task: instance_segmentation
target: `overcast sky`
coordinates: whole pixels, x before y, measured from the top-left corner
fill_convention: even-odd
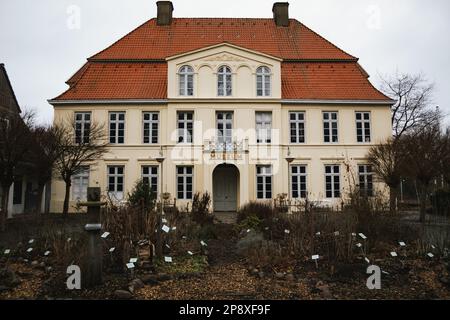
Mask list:
[[[52,107],[46,102],[68,88],[65,82],[89,57],[108,46],[147,20],[156,16],[156,0],[38,0],[0,0],[0,59],[5,65],[19,102],[23,109],[32,108],[38,110],[40,122],[51,122],[53,116]],[[380,75],[393,74],[396,70],[409,73],[424,73],[436,86],[434,101],[445,113],[450,114],[450,1],[446,0],[290,0],[290,18],[296,18],[347,52],[360,58],[360,63],[370,73],[373,84],[378,85]],[[174,17],[272,17],[272,0],[174,0]]]

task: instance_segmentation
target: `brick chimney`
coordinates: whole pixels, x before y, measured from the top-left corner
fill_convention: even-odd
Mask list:
[[[156,2],[157,8],[157,25],[161,26],[170,25],[172,21],[172,19],[173,5],[171,1],[158,1]]]
[[[276,25],[279,26],[285,27],[289,26],[289,16],[288,11],[289,3],[287,2],[277,2],[273,4],[272,12],[273,10],[273,17]]]

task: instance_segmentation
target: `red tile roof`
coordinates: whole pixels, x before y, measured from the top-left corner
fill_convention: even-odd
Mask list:
[[[156,19],[151,19],[109,47],[88,59],[88,62],[67,81],[70,88],[54,100],[147,99],[167,99],[167,64],[164,59],[171,56],[226,42],[245,48],[278,57],[282,59],[282,99],[387,100],[389,99],[372,86],[367,75],[357,62],[357,58],[346,53],[312,31],[299,22],[291,19],[289,27],[277,27],[271,19],[182,18],[175,18],[170,26],[156,26]]]

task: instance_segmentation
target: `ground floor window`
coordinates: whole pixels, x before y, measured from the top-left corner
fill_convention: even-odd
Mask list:
[[[359,183],[359,187],[361,194],[368,197],[372,197],[373,195],[373,176],[372,167],[369,165],[359,165],[358,167]]]
[[[116,200],[122,200],[124,195],[124,166],[109,166],[107,167],[108,177],[108,192],[111,197]]]
[[[157,196],[158,192],[158,167],[156,166],[142,166],[142,178],[144,182],[145,183],[149,185],[151,189]]]
[[[325,173],[326,193],[326,197],[329,198],[339,198],[340,196],[340,166],[338,165],[326,165],[325,168]]]
[[[72,176],[72,200],[77,201],[86,201],[87,199],[87,189],[89,185],[89,167],[82,167],[78,173],[76,175]]]
[[[193,187],[193,167],[191,166],[177,166],[177,198],[179,199],[188,200],[192,199]]]
[[[13,205],[18,205],[22,204],[23,187],[23,183],[22,178],[17,178],[16,180],[15,178],[13,189]]]
[[[292,198],[296,199],[301,198],[306,198],[307,194],[306,181],[307,177],[306,170],[306,166],[304,165],[292,165],[291,168],[291,180]]]
[[[270,165],[260,165],[256,166],[256,171],[257,193],[257,198],[260,199],[271,199],[272,197],[272,169]]]

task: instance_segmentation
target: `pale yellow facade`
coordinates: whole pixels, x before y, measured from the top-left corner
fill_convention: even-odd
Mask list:
[[[334,101],[286,101],[281,99],[281,59],[225,44],[168,58],[168,98],[162,101],[121,101],[54,103],[55,124],[73,118],[74,112],[91,112],[92,121],[104,124],[107,131],[110,112],[116,111],[125,112],[125,128],[124,143],[110,146],[107,154],[98,162],[89,166],[89,186],[100,187],[105,194],[108,187],[107,166],[118,165],[124,166],[124,194],[130,191],[136,181],[141,178],[141,167],[145,165],[159,166],[156,159],[162,153],[165,159],[163,165],[162,191],[170,193],[172,197],[177,197],[177,166],[193,166],[193,192],[210,192],[214,198],[218,196],[213,183],[214,169],[225,162],[236,166],[238,170],[237,185],[231,192],[236,192],[236,209],[249,201],[257,200],[256,165],[272,165],[272,198],[288,192],[290,188],[287,157],[289,149],[294,164],[306,165],[308,199],[336,205],[340,204],[341,198],[327,198],[325,192],[325,164],[336,164],[340,166],[340,187],[343,197],[351,181],[358,180],[356,166],[367,163],[366,155],[371,146],[390,137],[392,132],[390,106],[386,104],[373,104],[363,101],[338,102]],[[220,110],[232,113],[233,140],[238,146],[224,154],[215,145],[217,129],[217,114]],[[177,113],[184,110],[194,112],[193,143],[177,143]],[[143,144],[143,115],[145,111],[159,112],[158,144]],[[296,144],[290,142],[289,112],[304,111],[305,142]],[[256,143],[256,116],[257,112],[269,112],[271,116],[271,143]],[[338,143],[324,143],[323,112],[338,112]],[[232,95],[228,97],[217,97],[217,69],[225,65],[232,70]],[[187,64],[194,70],[193,83],[193,96],[179,96],[179,69]],[[370,112],[370,143],[357,143],[356,112]],[[263,65],[270,69],[270,96],[256,97],[256,69]],[[62,181],[55,179],[52,186],[52,198],[51,211],[56,212],[61,211],[64,198],[64,185]],[[190,203],[190,199],[177,199],[178,205],[184,206]],[[158,186],[161,186],[161,170],[158,168]],[[75,210],[76,200],[71,200],[71,211]],[[375,189],[384,189],[381,184],[375,182]]]

